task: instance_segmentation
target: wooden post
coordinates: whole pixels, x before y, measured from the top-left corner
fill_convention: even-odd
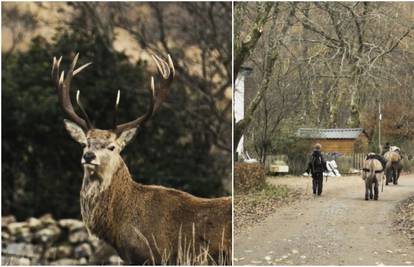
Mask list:
[[[379,122],[377,123],[379,123],[378,127],[379,126],[378,132],[379,134],[378,139],[379,151],[381,155],[383,151],[382,152],[381,139],[381,123],[382,119],[381,106],[381,102],[379,102]]]

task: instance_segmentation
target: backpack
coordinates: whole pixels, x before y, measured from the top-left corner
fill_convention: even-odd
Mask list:
[[[313,172],[317,172],[325,170],[324,169],[324,168],[321,156],[320,154],[318,155],[314,153],[312,155],[311,163]]]

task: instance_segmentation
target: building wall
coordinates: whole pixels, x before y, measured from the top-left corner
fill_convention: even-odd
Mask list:
[[[363,144],[362,145],[361,150],[356,152],[368,152],[368,139],[363,135],[362,135],[356,139],[316,139],[312,140],[312,144],[319,143],[323,146],[322,147],[321,151],[324,152],[338,152],[346,155],[350,155],[354,152],[355,143],[359,142]]]
[[[245,106],[244,102],[245,94],[245,85],[246,73],[241,72],[237,77],[236,81],[235,82],[234,103],[234,113],[235,121],[236,123],[244,118],[244,110]],[[236,151],[239,155],[244,153],[244,136],[242,136],[238,144],[237,145]]]
[[[344,154],[352,154],[355,141],[354,139],[348,140],[350,139],[315,139],[315,143],[320,143],[322,146],[321,152],[338,152]]]

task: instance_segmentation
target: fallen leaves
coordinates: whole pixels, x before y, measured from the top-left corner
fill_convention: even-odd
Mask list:
[[[406,200],[400,203],[397,209],[397,214],[396,218],[395,225],[399,231],[400,231],[410,239],[413,244],[414,244],[414,195]]]
[[[242,228],[264,221],[265,218],[276,211],[280,206],[295,202],[303,196],[303,192],[297,190],[293,190],[284,185],[274,185],[266,184],[258,189],[249,191],[245,193],[239,193],[234,196],[235,220],[234,225],[236,233],[240,232]]]

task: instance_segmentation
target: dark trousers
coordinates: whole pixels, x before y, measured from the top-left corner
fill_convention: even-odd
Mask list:
[[[314,172],[316,173],[312,173],[313,183],[313,194],[316,194],[321,195],[323,186],[323,173],[321,172]]]

